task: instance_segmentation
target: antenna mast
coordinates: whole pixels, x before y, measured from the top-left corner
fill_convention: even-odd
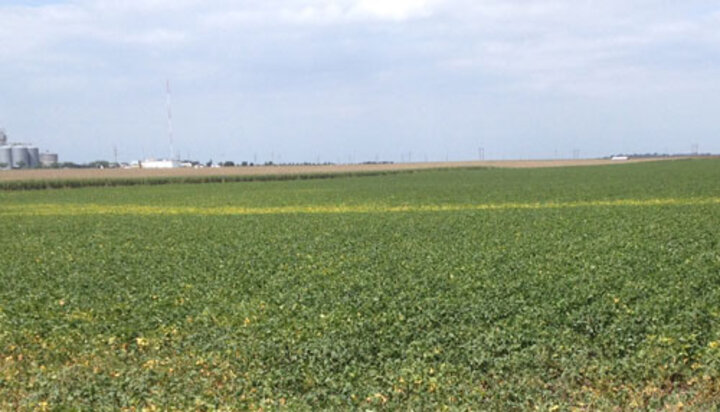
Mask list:
[[[170,147],[170,160],[175,160],[175,155],[173,141],[172,115],[171,108],[171,93],[169,79],[166,79],[166,99],[167,111],[168,131],[168,135]]]

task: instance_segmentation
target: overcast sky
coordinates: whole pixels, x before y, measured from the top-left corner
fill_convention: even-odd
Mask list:
[[[32,142],[71,161],[112,160],[115,145],[120,161],[169,155],[165,97],[165,79],[171,82],[175,147],[183,158],[267,162],[410,160],[476,159],[481,146],[487,159],[571,157],[576,148],[584,158],[623,152],[689,152],[695,143],[702,152],[720,152],[720,5],[717,1],[629,0],[81,0],[0,0],[0,125],[13,141]]]

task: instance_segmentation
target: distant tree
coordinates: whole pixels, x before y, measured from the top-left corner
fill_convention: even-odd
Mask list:
[[[206,164],[207,167],[211,167],[213,164],[213,162],[211,158]]]
[[[241,164],[242,167],[247,167],[249,165],[247,161],[242,161]]]
[[[111,164],[110,163],[109,161],[103,160],[97,160],[92,162],[88,163],[87,167],[94,168],[109,168]]]
[[[9,166],[7,163],[0,163],[0,169],[3,168],[5,168]]]
[[[226,161],[221,165],[224,167],[234,167],[235,165],[236,164],[232,161]]]

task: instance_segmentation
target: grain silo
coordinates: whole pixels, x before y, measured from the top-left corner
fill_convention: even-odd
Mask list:
[[[59,154],[49,153],[41,153],[39,157],[40,165],[44,167],[51,167],[55,165],[59,162],[58,155]]]
[[[9,146],[0,146],[0,168],[8,168],[12,167],[13,163],[12,159],[12,148]]]
[[[28,147],[29,161],[29,167],[34,168],[36,168],[40,166],[40,156],[39,149],[38,147],[30,146],[32,147]]]
[[[27,146],[12,146],[12,164],[13,168],[25,168],[30,167],[31,163],[30,162],[30,156],[29,151]]]

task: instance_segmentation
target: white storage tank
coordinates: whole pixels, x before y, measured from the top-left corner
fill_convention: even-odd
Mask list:
[[[28,147],[24,146],[12,146],[12,168],[26,168],[30,167],[30,156],[29,152]]]
[[[12,148],[9,146],[0,146],[0,168],[8,168],[12,167],[13,163],[12,159]]]

